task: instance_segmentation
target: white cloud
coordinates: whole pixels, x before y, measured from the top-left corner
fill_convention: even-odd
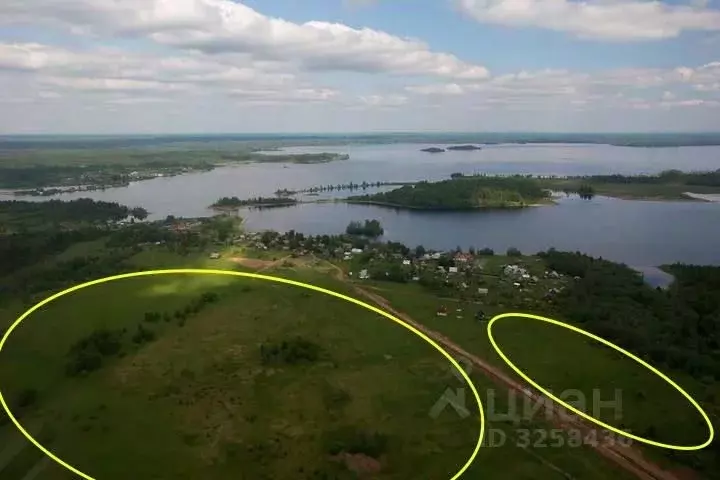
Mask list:
[[[609,40],[655,40],[676,37],[685,31],[720,31],[720,10],[707,8],[707,4],[687,5],[673,5],[659,1],[637,0],[587,0],[583,1],[559,0],[456,0],[461,10],[478,22],[503,25],[513,27],[536,27],[569,33],[578,37]]]
[[[466,93],[466,89],[455,83],[451,83],[449,84],[435,84],[411,86],[406,87],[407,92],[425,95],[461,95]],[[472,88],[469,85],[468,88]]]
[[[360,96],[359,99],[362,105],[373,107],[383,107],[390,108],[403,106],[407,104],[408,98],[407,96],[398,94],[390,94],[388,95],[370,95]]]
[[[29,42],[0,41],[0,131],[220,131],[297,130],[422,129],[546,129],[551,121],[570,131],[578,125],[595,125],[597,129],[613,129],[632,118],[641,129],[656,125],[705,129],[716,126],[720,85],[720,62],[664,68],[628,68],[581,72],[564,69],[524,70],[490,77],[483,67],[434,50],[422,41],[375,30],[319,21],[296,23],[263,15],[240,3],[219,0],[0,0],[0,26],[19,23],[25,39],[47,24],[55,28],[46,38],[62,38],[60,46]],[[533,11],[538,1],[516,0],[512,5]],[[602,0],[602,6],[626,4],[621,0]],[[540,0],[562,6],[566,0]]]
[[[251,55],[255,58],[287,62],[311,70],[330,71],[334,70],[376,73],[380,72],[408,75],[428,75],[450,78],[475,80],[484,78],[489,74],[483,66],[467,63],[450,54],[431,51],[427,44],[415,39],[403,38],[368,28],[352,28],[343,24],[315,21],[300,24],[266,16],[243,4],[227,0],[77,0],[4,0],[0,4],[0,23],[17,23],[36,24],[41,21],[56,23],[88,33],[107,35],[143,36],[163,45],[215,54],[222,53],[241,53]]]

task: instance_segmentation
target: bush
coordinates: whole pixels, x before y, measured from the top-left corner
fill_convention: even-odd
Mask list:
[[[162,317],[160,313],[156,312],[145,312],[144,317],[144,321],[150,323],[155,323],[161,320]]]
[[[141,324],[139,324],[136,333],[132,336],[132,341],[137,344],[141,344],[149,342],[155,340],[156,336],[155,332],[145,327]]]
[[[20,393],[16,401],[16,405],[20,408],[25,408],[30,407],[37,403],[39,395],[37,390],[33,388],[27,388]]]
[[[289,341],[283,341],[278,344],[262,344],[260,348],[261,359],[263,364],[267,365],[274,364],[283,364],[292,365],[304,363],[311,363],[316,361],[320,358],[321,349],[319,345],[301,338],[297,338]]]
[[[344,452],[352,454],[363,454],[373,458],[378,458],[387,450],[388,438],[386,435],[375,432],[370,433],[361,431],[353,428],[346,428],[336,431],[328,436],[328,452],[332,455],[336,455]]]
[[[103,358],[106,357],[119,354],[121,349],[123,332],[119,330],[115,330],[99,329],[79,341],[71,347],[68,353],[69,360],[66,366],[66,370],[67,374],[72,376],[93,371],[101,367],[103,362]]]

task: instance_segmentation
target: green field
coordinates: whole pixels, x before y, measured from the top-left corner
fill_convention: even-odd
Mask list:
[[[449,478],[472,453],[479,425],[469,390],[464,417],[449,406],[434,417],[430,412],[447,389],[464,387],[451,373],[449,363],[429,345],[386,319],[340,300],[288,286],[231,277],[173,275],[122,280],[82,290],[53,302],[21,324],[0,354],[0,392],[14,406],[29,388],[36,392],[32,406],[16,407],[21,422],[58,456],[97,478],[356,478],[347,465],[382,466],[375,478]],[[518,425],[491,419],[487,431],[504,432],[505,442],[483,448],[464,478],[484,478],[488,471],[496,478],[557,478],[561,471],[577,478],[625,477],[586,447],[549,448],[545,444],[523,445],[522,430],[549,427],[538,420]],[[79,377],[68,377],[65,370],[71,345],[99,328],[124,329],[121,354],[107,358],[100,369]],[[306,339],[323,349],[318,361],[299,365],[264,365],[259,347],[298,337]],[[229,269],[230,262],[209,263],[205,256],[181,257],[151,248],[132,259],[140,269],[189,265]],[[7,462],[2,477],[22,479],[43,458],[41,453],[28,444]],[[349,287],[311,269],[281,268],[274,272],[344,292]],[[221,300],[181,323],[171,315],[207,290],[218,293]],[[71,479],[70,473],[52,463],[44,465],[37,479]],[[140,323],[155,333],[156,340],[137,345],[130,339]],[[0,446],[24,441],[10,424],[0,428]],[[471,375],[485,402],[493,385],[480,375]],[[345,462],[333,460],[333,454],[344,449],[369,452]],[[170,313],[170,321],[144,322],[144,313],[153,311]],[[11,304],[1,312],[5,325],[22,309]],[[497,409],[507,411],[508,397],[496,394]],[[379,447],[372,442],[373,434],[382,435]]]
[[[658,442],[679,445],[695,445],[703,443],[709,434],[707,425],[698,411],[675,389],[650,371],[623,355],[567,329],[518,317],[498,321],[493,328],[494,337],[505,354],[525,373],[542,386],[584,412],[620,429]],[[467,351],[489,362],[512,377],[524,382],[502,359],[494,350],[487,336],[487,323],[474,320],[474,312],[481,308],[489,317],[512,311],[554,316],[548,308],[512,308],[497,305],[497,298],[490,298],[484,302],[466,302],[437,297],[416,285],[390,285],[386,283],[375,283],[377,292],[398,308],[430,328],[451,338]],[[703,384],[685,373],[660,367],[661,371],[677,383],[703,407],[717,430],[718,424],[720,384]],[[648,456],[669,468],[684,457],[684,463],[699,467],[706,462],[713,462],[713,446],[699,452],[672,452],[650,446],[646,447],[634,441]],[[450,311],[448,317],[438,317],[435,313],[439,305],[446,305]],[[606,408],[595,401],[615,403]]]
[[[211,275],[173,274],[120,280],[80,290],[43,307],[15,329],[0,354],[0,391],[22,423],[46,446],[69,463],[98,479],[233,478],[381,479],[450,478],[472,453],[480,427],[471,393],[439,352],[400,326],[358,306],[297,287],[250,279]],[[96,235],[83,235],[59,248],[52,224],[7,244],[4,256],[21,258],[0,279],[0,328],[5,328],[35,302],[70,285],[121,272],[184,267],[258,271],[310,283],[343,293],[355,292],[355,286],[382,296],[396,308],[520,381],[489,345],[485,324],[474,317],[481,310],[487,318],[509,311],[525,311],[565,319],[559,302],[548,301],[547,290],[586,284],[569,275],[544,275],[551,260],[561,266],[564,257],[478,254],[453,276],[442,277],[433,261],[401,282],[340,280],[334,262],[347,272],[369,267],[376,279],[387,269],[402,273],[402,255],[376,246],[346,262],[322,253],[348,240],[245,233],[236,218],[216,218],[204,222],[179,220],[109,228],[98,223]],[[495,335],[505,352],[532,378],[569,400],[586,397],[578,407],[613,425],[665,443],[697,444],[705,441],[707,429],[689,403],[664,382],[631,361],[563,329],[511,317],[496,326]],[[562,431],[534,407],[475,369],[468,371],[485,406],[487,442],[463,478],[580,479],[632,478],[570,431]],[[55,463],[42,463],[43,454],[27,442],[7,419],[0,416],[0,477],[15,480],[54,480],[74,477]],[[694,396],[716,422],[720,392],[707,372],[697,379],[677,368],[661,368]],[[672,470],[684,464],[713,479],[714,449],[672,456],[656,448],[641,448],[646,457]],[[679,270],[684,287],[713,309],[712,284],[711,271]],[[505,264],[521,264],[533,279],[521,286],[503,272]],[[593,410],[593,398],[610,401],[621,391],[620,416],[611,408]],[[601,263],[606,280],[629,282],[631,278]],[[86,205],[81,212],[87,217],[110,215],[103,205]],[[655,302],[668,295],[638,287],[634,295]],[[414,274],[448,279],[427,284],[408,280]],[[34,253],[23,248],[25,238],[39,240]],[[612,308],[628,309],[627,299],[617,299]],[[440,304],[449,310],[446,318],[435,315]],[[488,288],[486,294],[475,294],[476,287]],[[173,225],[190,229],[174,233]],[[33,216],[31,224],[46,225]],[[628,326],[639,320],[629,315]]]

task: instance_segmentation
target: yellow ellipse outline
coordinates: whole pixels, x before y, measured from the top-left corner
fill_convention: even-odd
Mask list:
[[[411,325],[383,310],[353,297],[307,283],[283,278],[254,273],[214,269],[165,269],[134,272],[105,277],[68,288],[45,299],[33,306],[19,317],[6,332],[0,341],[0,352],[14,329],[26,318],[45,305],[67,294],[92,286],[116,280],[145,276],[186,273],[191,274],[212,274],[245,277],[292,285],[323,293],[355,304],[389,319],[411,331],[440,352],[460,373],[470,388],[478,405],[480,417],[480,432],[477,443],[472,454],[463,466],[450,480],[456,480],[460,478],[475,460],[483,442],[485,431],[485,419],[483,407],[478,391],[472,381],[464,370],[452,356],[432,339]],[[65,468],[87,480],[97,480],[75,468],[55,455],[43,446],[25,430],[12,413],[0,390],[0,403],[15,426],[28,440],[50,458]]]
[[[574,326],[560,321],[536,315],[523,313],[506,313],[495,316],[487,325],[487,334],[493,347],[507,365],[525,380],[542,393],[560,405],[591,422],[599,426],[625,437],[650,445],[667,449],[683,451],[691,451],[703,449],[712,443],[715,435],[713,425],[705,411],[686,391],[671,379],[651,365],[630,352],[596,335]],[[538,384],[511,362],[498,346],[492,334],[492,326],[496,321],[509,317],[521,317],[550,323],[574,331],[612,348],[637,362],[667,382],[683,395],[700,413],[708,425],[710,433],[709,438],[702,444],[691,446],[676,445],[663,443],[637,436],[619,429],[601,421],[581,411],[558,398]]]

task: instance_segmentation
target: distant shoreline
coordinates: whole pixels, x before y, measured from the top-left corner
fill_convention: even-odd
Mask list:
[[[485,132],[481,133],[463,132],[410,132],[358,133],[272,133],[167,134],[148,135],[126,134],[104,135],[47,134],[29,135],[0,135],[0,158],[4,153],[40,149],[85,149],[123,147],[146,147],[170,144],[204,142],[237,142],[250,145],[279,147],[302,146],[323,146],[365,144],[423,143],[436,144],[472,143],[478,145],[517,144],[595,144],[644,148],[665,148],[695,146],[720,146],[720,132],[702,132],[688,133],[674,132],[652,133],[621,133],[613,132],[581,133]]]

